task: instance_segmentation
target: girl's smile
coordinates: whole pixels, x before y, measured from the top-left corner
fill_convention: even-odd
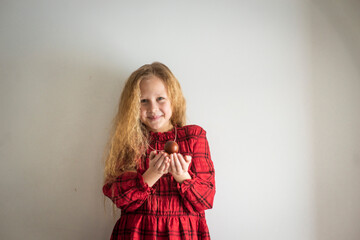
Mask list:
[[[159,116],[149,116],[148,118],[151,120],[156,120],[160,118],[161,117],[163,116],[161,115]]]
[[[167,93],[167,89],[162,80],[155,76],[142,80],[140,84],[141,98],[140,115],[140,119],[142,123],[146,125],[149,130],[155,132],[165,132],[171,129],[172,125],[170,121],[172,113],[171,103]]]

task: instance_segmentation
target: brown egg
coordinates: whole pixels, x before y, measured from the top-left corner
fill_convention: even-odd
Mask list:
[[[177,143],[173,141],[170,141],[166,142],[166,143],[164,147],[165,152],[169,153],[167,154],[178,153],[179,149],[179,147]]]

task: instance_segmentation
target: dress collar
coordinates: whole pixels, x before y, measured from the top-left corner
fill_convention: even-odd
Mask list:
[[[175,138],[175,128],[172,128],[171,130],[164,132],[155,132],[149,131],[149,133],[150,139],[154,139],[162,141],[174,140]],[[178,128],[177,129],[178,131]]]

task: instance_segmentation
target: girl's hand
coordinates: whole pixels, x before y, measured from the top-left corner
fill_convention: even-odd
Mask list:
[[[168,172],[170,165],[170,160],[167,154],[163,152],[156,153],[156,151],[152,151],[150,154],[149,159],[149,168],[144,172],[143,176],[144,182],[145,182],[151,187],[160,179],[162,175],[168,173]]]
[[[187,156],[183,157],[182,155],[178,153],[175,153],[170,155],[170,167],[169,171],[177,182],[181,183],[185,180],[187,179],[191,179],[191,177],[188,172],[189,166],[191,162],[191,156]]]
[[[168,172],[170,165],[170,159],[166,153],[164,152],[162,152],[156,153],[156,151],[152,151],[150,154],[149,159],[150,160],[149,165],[149,170],[155,173],[163,175],[164,174],[168,173]]]

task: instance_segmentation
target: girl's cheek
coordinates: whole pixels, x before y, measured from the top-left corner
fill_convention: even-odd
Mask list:
[[[144,123],[144,119],[145,119],[143,112],[142,114],[141,112],[139,118],[141,123]]]

